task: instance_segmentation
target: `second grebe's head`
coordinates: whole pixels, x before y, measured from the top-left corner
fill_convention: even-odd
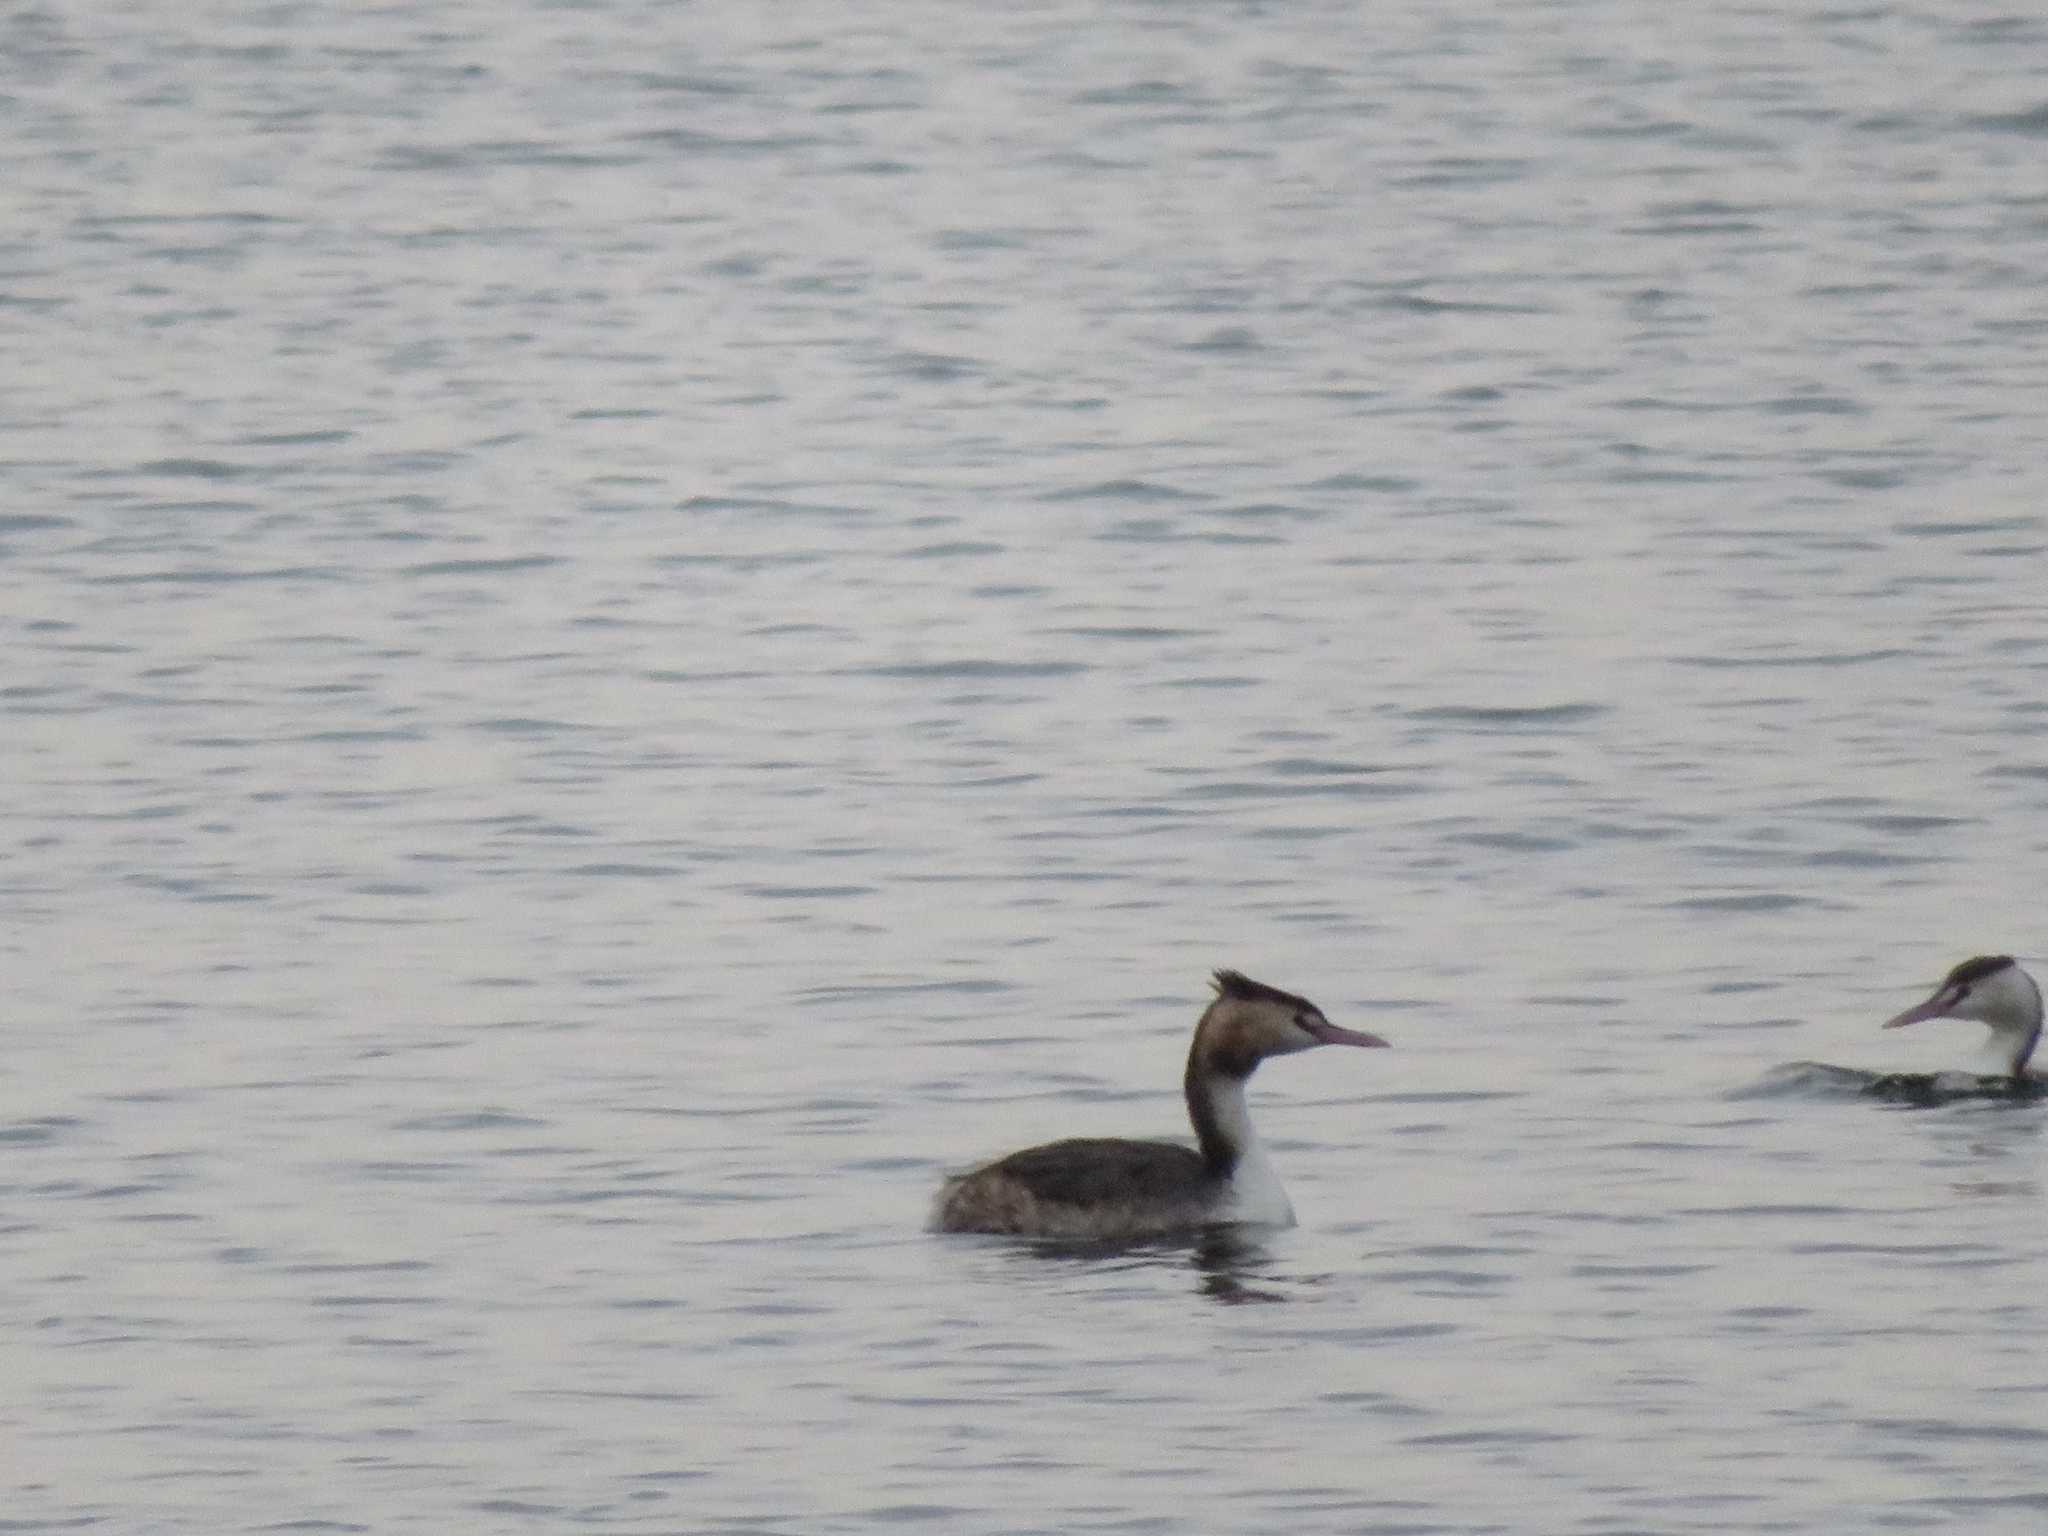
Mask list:
[[[1975,957],[1954,967],[1926,1000],[1886,1021],[1885,1028],[1897,1028],[1936,1018],[1970,1019],[1989,1026],[1996,1038],[2016,1044],[2011,1069],[2016,1075],[2023,1070],[2041,1030],[2043,1010],[2041,993],[2032,978],[2009,955]]]

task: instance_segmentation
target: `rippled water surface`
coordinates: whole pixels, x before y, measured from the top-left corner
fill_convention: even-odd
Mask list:
[[[2048,1510],[2042,1103],[1878,1104],[1856,1074],[1971,1066],[1975,1026],[1875,1027],[1970,953],[2047,954],[2037,889],[2048,841],[2043,401],[2048,399],[2048,21],[1954,1],[1862,6],[1107,4],[169,6],[19,6],[0,20],[0,596],[6,1005],[0,1098],[0,1523],[9,1531],[1281,1532],[1356,1533],[2038,1531]],[[1275,1062],[1253,1096],[1302,1224],[1239,1242],[1077,1253],[920,1230],[943,1171],[1055,1134],[1174,1133],[1186,1033],[1216,965],[1295,989],[1399,1048]]]

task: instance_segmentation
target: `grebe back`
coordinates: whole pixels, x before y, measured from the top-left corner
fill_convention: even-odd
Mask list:
[[[1067,1139],[1016,1152],[945,1182],[935,1206],[933,1225],[939,1231],[996,1233],[1090,1240],[1153,1236],[1228,1222],[1292,1224],[1294,1212],[1251,1126],[1244,1085],[1262,1060],[1327,1044],[1385,1048],[1386,1039],[1332,1025],[1312,1002],[1228,970],[1214,973],[1215,997],[1196,1024],[1183,1083],[1197,1148],[1169,1142],[1110,1138]]]

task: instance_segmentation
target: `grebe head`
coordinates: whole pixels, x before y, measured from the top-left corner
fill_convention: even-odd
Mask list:
[[[1935,1018],[1969,1019],[1988,1025],[2003,1057],[2009,1052],[2009,1071],[2015,1076],[2022,1074],[2042,1032],[2043,998],[2033,979],[2009,955],[1975,957],[1954,967],[1926,1000],[1886,1021],[1885,1028],[1897,1028]]]
[[[1322,1045],[1385,1047],[1390,1043],[1377,1035],[1333,1025],[1316,1005],[1306,999],[1253,980],[1234,970],[1218,970],[1213,977],[1217,996],[1203,1016],[1196,1035],[1193,1057],[1226,1076],[1247,1077],[1260,1061],[1271,1056],[1290,1054]]]

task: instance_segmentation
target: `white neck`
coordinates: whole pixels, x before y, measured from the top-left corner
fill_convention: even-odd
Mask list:
[[[2019,973],[2025,982],[2032,999],[2031,1018],[2018,1041],[2013,1042],[2015,1050],[2024,1051],[2029,1059],[2038,1050],[2038,1043],[2044,1020],[2043,1001],[2038,985],[2029,974],[2023,971]],[[2028,1069],[2028,1059],[2021,1059],[2014,1067],[2015,1075],[2025,1074]]]
[[[2027,1073],[2027,1058],[2036,1051],[2036,1038],[2042,1026],[2043,1004],[2039,987],[2027,972],[2014,966],[2009,977],[1999,977],[2000,991],[2007,994],[1991,1017],[1983,1019],[1992,1032],[1986,1048],[1996,1056],[1996,1071],[2018,1075]]]
[[[1229,1220],[1283,1226],[1295,1223],[1294,1211],[1252,1123],[1245,1097],[1245,1080],[1215,1074],[1199,1085],[1216,1130],[1236,1152],[1236,1162],[1229,1177],[1226,1216]]]

